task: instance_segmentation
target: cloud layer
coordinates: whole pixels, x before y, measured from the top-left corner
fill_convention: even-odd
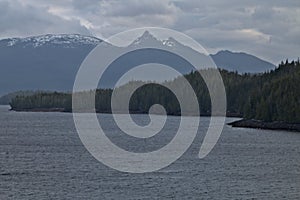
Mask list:
[[[21,36],[22,37],[50,33],[77,33],[102,37],[107,37],[115,33],[133,28],[148,26],[157,26],[170,28],[184,32],[198,41],[211,52],[215,52],[220,49],[225,49],[248,52],[276,63],[283,59],[290,58],[294,59],[298,57],[298,53],[300,49],[300,1],[291,0],[281,1],[277,0],[271,1],[261,1],[257,0],[249,1],[231,0],[227,1],[211,0],[207,1],[189,0],[125,0],[88,0],[84,1],[78,0],[51,1],[41,0],[0,0],[0,38]]]

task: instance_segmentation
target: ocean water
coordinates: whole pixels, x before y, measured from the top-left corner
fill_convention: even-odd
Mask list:
[[[198,158],[199,149],[209,122],[209,118],[201,118],[200,128],[194,142],[185,154],[178,160],[169,166],[156,172],[137,174],[125,173],[114,170],[97,161],[85,148],[78,137],[71,113],[46,113],[14,112],[8,111],[9,107],[1,105],[0,110],[0,199],[132,199],[300,199],[300,133],[237,128],[225,126],[220,139],[211,153],[203,159]],[[125,149],[138,152],[145,152],[160,148],[171,140],[180,120],[180,117],[168,117],[168,123],[160,134],[148,140],[134,140],[121,133],[112,120],[111,115],[105,114],[99,114],[99,119],[111,141]],[[147,124],[149,118],[145,115],[134,115],[134,120],[141,124]],[[228,118],[227,122],[235,120]]]

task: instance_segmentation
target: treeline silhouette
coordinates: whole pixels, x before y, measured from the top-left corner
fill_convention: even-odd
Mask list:
[[[299,60],[288,62],[290,61],[281,62],[276,69],[260,74],[239,74],[236,72],[231,72],[224,70],[220,70],[225,86],[227,98],[227,116],[236,116],[248,119],[257,119],[267,121],[281,121],[293,123],[300,123],[300,65]],[[162,104],[169,115],[181,115],[179,103],[175,96],[170,90],[163,86],[155,83],[148,83],[135,91],[130,100],[129,109],[131,113],[148,113],[150,107],[155,104]],[[39,92],[29,96],[23,95],[16,96],[10,103],[12,110],[22,111],[26,111],[42,109],[60,109],[66,112],[72,112],[72,95],[68,93],[48,92]],[[195,71],[184,76],[189,82],[193,88],[197,96],[201,115],[210,115],[211,105],[210,97],[206,85],[199,72]],[[112,89],[97,89],[95,97],[95,108],[98,113],[111,113],[111,103]],[[186,91],[180,80],[184,77],[179,77],[173,80],[162,83],[166,85],[168,84],[174,87],[178,87],[180,91]],[[141,84],[137,81],[133,81],[117,89],[124,90],[128,87],[132,87],[136,84]],[[207,69],[200,72],[203,73],[210,73],[211,69]],[[92,91],[86,91],[81,94],[88,95]]]

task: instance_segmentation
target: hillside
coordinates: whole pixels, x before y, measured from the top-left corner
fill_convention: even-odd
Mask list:
[[[1,68],[0,79],[0,96],[12,92],[23,90],[49,90],[70,91],[72,87],[77,71],[85,56],[102,40],[88,36],[63,34],[61,35],[47,35],[25,38],[15,38],[0,40],[0,64]]]
[[[226,50],[224,51],[220,51],[217,53],[211,56],[214,61],[218,67],[222,69],[226,69],[230,71],[237,71],[240,73],[262,73],[271,70],[275,68],[274,64],[271,63],[263,60],[255,56],[242,52],[233,52]]]
[[[254,119],[266,121],[281,121],[293,123],[300,123],[300,65],[299,61],[294,61],[290,62],[286,61],[286,63],[282,63],[274,70],[261,74],[243,74],[243,75],[225,70],[220,71],[224,81],[227,95],[227,115],[243,117],[247,119]],[[137,90],[131,98],[130,103],[130,111],[134,113],[147,113],[150,107],[156,103],[161,104],[165,107],[168,114],[173,115],[180,115],[180,107],[173,93],[158,84],[148,84]],[[52,108],[63,108],[66,112],[71,112],[71,94],[53,93],[39,93],[32,96],[19,96],[13,99],[10,105],[13,110],[26,111],[26,110]],[[202,115],[210,115],[210,98],[205,84],[198,72],[193,72],[185,76],[194,89],[199,100],[200,104],[200,111]],[[108,89],[98,89],[96,95],[96,108],[97,112],[110,112],[110,98],[113,90]],[[164,84],[176,84],[177,80],[181,78],[179,78]],[[129,87],[136,82],[131,82],[121,87]]]
[[[8,104],[12,101],[11,100],[18,96],[27,96],[32,95],[36,92],[30,91],[19,91],[11,93],[10,93],[1,97],[0,98],[0,105],[10,105]]]

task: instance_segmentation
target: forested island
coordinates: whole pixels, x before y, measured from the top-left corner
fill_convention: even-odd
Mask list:
[[[231,125],[243,127],[255,127],[252,120],[259,121],[263,124],[256,123],[257,128],[271,128],[267,126],[263,126],[264,123],[275,122],[285,123],[296,125],[300,122],[300,65],[299,60],[288,62],[290,61],[281,62],[278,67],[274,70],[259,74],[239,74],[236,72],[231,72],[224,70],[219,70],[223,79],[227,96],[227,116],[232,117],[240,117],[244,119],[243,123]],[[129,107],[131,113],[148,113],[150,107],[154,104],[160,104],[164,106],[168,115],[180,115],[180,107],[178,102],[173,93],[161,85],[153,83],[150,83],[138,89],[131,98]],[[38,92],[31,95],[19,95],[13,98],[10,103],[11,109],[15,111],[53,111],[72,112],[72,96],[70,93],[52,92]],[[196,70],[184,76],[190,83],[196,93],[199,103],[201,115],[209,116],[211,104],[208,90],[201,76]],[[96,94],[96,103],[95,108],[97,113],[111,113],[111,101],[112,89],[97,89]],[[165,82],[164,84],[176,84],[181,77],[179,77],[171,81]],[[133,84],[137,84],[135,80],[121,87],[129,87]],[[203,72],[209,74],[209,68]],[[290,129],[288,128],[281,128],[279,125],[278,129]]]

